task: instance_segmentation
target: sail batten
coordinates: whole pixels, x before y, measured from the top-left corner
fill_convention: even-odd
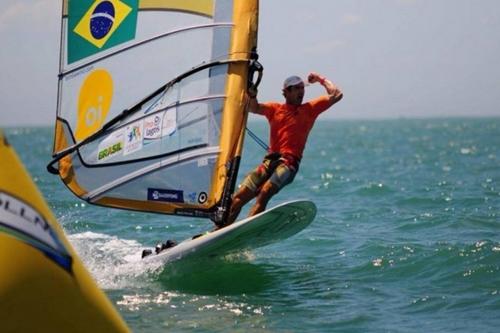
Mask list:
[[[50,170],[58,173],[65,184],[75,195],[92,203],[105,206],[159,213],[207,217],[227,208],[238,168],[246,123],[245,100],[249,70],[256,47],[258,0],[91,0],[64,2],[58,99],[54,150]]]

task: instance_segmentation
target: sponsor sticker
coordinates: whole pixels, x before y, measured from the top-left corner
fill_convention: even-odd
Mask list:
[[[142,149],[143,145],[143,120],[136,122],[126,126],[124,134],[124,156],[131,154]]]
[[[46,220],[36,209],[26,202],[7,193],[0,191],[0,232],[8,235],[30,245],[43,253],[58,265],[71,273],[71,267],[72,259],[55,232]]]
[[[177,113],[175,109],[170,109],[165,112],[163,119],[162,130],[162,136],[169,136],[173,134],[176,130],[177,126]]]
[[[99,144],[98,150],[98,154],[97,158],[99,162],[104,161],[111,157],[120,155],[123,151],[124,146],[123,131],[122,130],[115,132],[110,135]]]
[[[184,203],[184,198],[183,191],[179,190],[163,189],[152,188],[148,188],[147,196],[149,201],[175,202],[176,203]]]
[[[161,114],[157,114],[152,116],[145,118],[144,123],[144,139],[147,140],[153,140],[161,138],[162,124],[162,120],[163,118]]]

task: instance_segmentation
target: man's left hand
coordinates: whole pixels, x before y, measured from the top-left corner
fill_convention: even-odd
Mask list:
[[[250,86],[247,90],[247,95],[251,98],[256,98],[256,97],[258,93],[258,89],[254,86]]]
[[[308,76],[308,82],[312,84],[318,82],[323,83],[325,79],[321,77],[318,73],[314,72],[311,72]]]

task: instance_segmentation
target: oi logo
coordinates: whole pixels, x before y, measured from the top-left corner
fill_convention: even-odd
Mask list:
[[[89,74],[85,79],[80,89],[78,104],[77,122],[76,126],[75,135],[76,140],[80,141],[91,135],[101,128],[106,118],[111,106],[113,91],[113,83],[111,75],[106,71],[102,69],[97,69]]]

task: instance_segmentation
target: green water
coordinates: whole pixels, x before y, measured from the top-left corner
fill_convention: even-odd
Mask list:
[[[311,134],[299,174],[293,183],[275,197],[270,205],[298,198],[306,198],[316,202],[319,211],[317,218],[309,228],[290,239],[254,252],[203,263],[195,267],[175,266],[160,268],[141,264],[138,258],[142,248],[167,238],[181,239],[212,227],[204,220],[128,212],[91,206],[73,197],[59,180],[45,171],[52,144],[52,128],[7,129],[6,134],[33,176],[84,262],[130,326],[136,332],[497,332],[500,323],[500,118],[488,119],[453,119],[362,121],[319,121]],[[248,136],[240,176],[255,166],[265,153]],[[268,137],[265,122],[250,123],[250,128],[264,138]]]

